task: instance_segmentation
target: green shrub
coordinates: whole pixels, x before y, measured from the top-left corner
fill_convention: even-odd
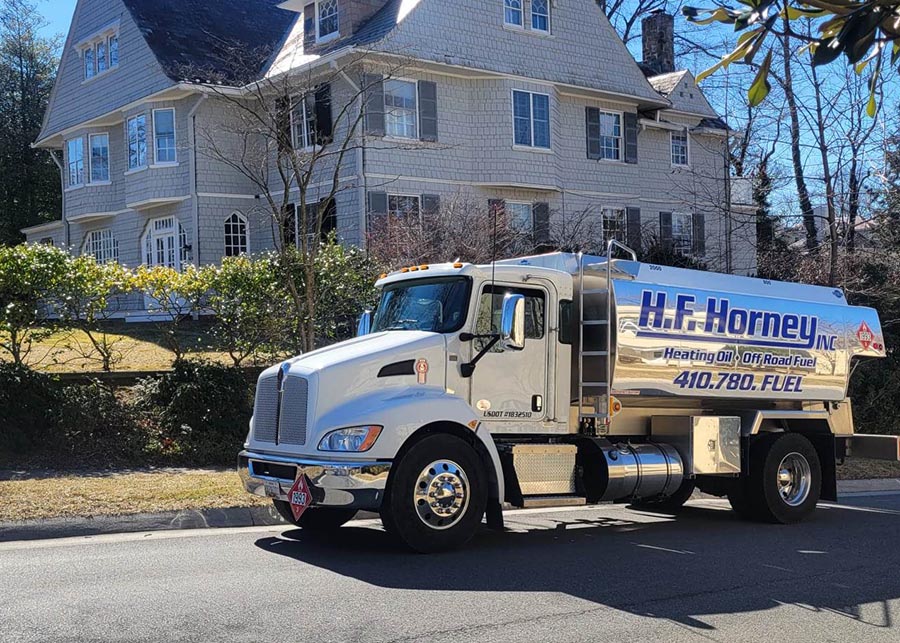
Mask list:
[[[246,437],[253,406],[253,390],[252,381],[243,370],[199,361],[180,360],[172,371],[155,380],[144,380],[135,390],[136,404],[143,414],[145,422],[156,428],[158,457],[170,462],[191,465],[229,465],[233,463]]]
[[[60,401],[56,411],[56,422],[62,435],[66,453],[74,466],[106,466],[142,464],[145,452],[151,439],[148,429],[138,422],[130,405],[115,394],[114,390],[96,381],[85,384],[67,385],[60,390]]]
[[[0,363],[0,459],[14,465],[19,460],[40,454],[57,453],[64,450],[63,436],[59,428],[58,419],[55,409],[59,408],[61,397],[60,387],[50,376],[32,371],[24,367]]]

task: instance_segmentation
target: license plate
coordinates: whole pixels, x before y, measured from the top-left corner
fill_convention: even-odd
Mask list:
[[[281,491],[280,484],[275,481],[264,481],[265,491],[267,496],[270,497],[275,498],[281,495]]]

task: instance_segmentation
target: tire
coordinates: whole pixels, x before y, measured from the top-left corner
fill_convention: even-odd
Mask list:
[[[740,508],[739,513],[745,512],[753,519],[772,523],[789,524],[801,521],[813,512],[819,499],[821,491],[821,465],[817,452],[809,440],[802,435],[794,433],[778,433],[759,438],[750,444],[750,474],[743,488],[738,491],[735,498]]]
[[[761,519],[759,515],[750,501],[747,489],[746,480],[736,480],[736,487],[726,495],[733,510],[743,519],[756,521]]]
[[[666,513],[677,513],[689,499],[695,490],[696,485],[695,480],[691,479],[685,478],[677,490],[670,496],[657,500],[642,500],[632,503],[632,507],[645,510]]]
[[[273,504],[280,515],[288,522],[306,531],[320,533],[328,533],[336,530],[355,517],[358,510],[329,507],[308,508],[297,521],[294,517],[288,502],[279,500],[273,500]]]
[[[457,437],[446,434],[435,434],[424,438],[412,446],[393,467],[389,490],[382,508],[382,520],[387,532],[397,537],[412,550],[422,553],[430,553],[458,548],[470,540],[479,526],[487,504],[487,477],[479,455],[469,444]]]

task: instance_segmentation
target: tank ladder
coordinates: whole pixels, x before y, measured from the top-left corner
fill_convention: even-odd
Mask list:
[[[615,239],[610,239],[607,245],[606,254],[606,288],[586,290],[584,286],[585,263],[583,253],[578,254],[579,272],[579,351],[578,359],[579,386],[578,410],[579,430],[595,434],[605,434],[610,421],[609,401],[611,392],[612,368],[611,350],[612,342],[612,254],[617,248],[627,253],[633,262],[638,260],[634,251]],[[599,295],[606,294],[606,319],[586,318],[585,311],[585,295]],[[593,357],[606,358],[605,381],[585,381],[584,359]],[[604,326],[606,331],[605,350],[585,350],[585,326]],[[587,396],[592,399],[589,413],[585,411],[585,389],[596,392]]]

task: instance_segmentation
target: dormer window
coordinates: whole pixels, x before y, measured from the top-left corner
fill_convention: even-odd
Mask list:
[[[338,9],[338,4],[337,0],[320,0],[316,3],[317,19],[317,41],[327,40],[337,36],[339,32]]]
[[[75,46],[81,52],[84,68],[84,79],[88,80],[107,72],[117,67],[119,62],[118,47],[118,34],[117,27],[110,27],[100,32],[95,34]]]

